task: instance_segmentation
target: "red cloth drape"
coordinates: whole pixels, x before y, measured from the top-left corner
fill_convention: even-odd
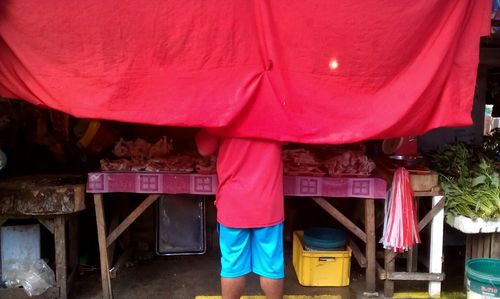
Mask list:
[[[467,125],[471,123],[471,112],[478,60],[479,36],[489,33],[490,0],[385,1],[377,0],[360,1],[244,0],[196,0],[104,1],[98,0],[56,1],[18,0],[0,2],[0,96],[22,99],[69,113],[78,117],[107,119],[163,125],[208,127],[222,134],[315,143],[339,143],[422,133],[435,127]]]

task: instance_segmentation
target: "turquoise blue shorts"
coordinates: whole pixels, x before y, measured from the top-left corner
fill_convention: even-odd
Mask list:
[[[234,278],[242,276],[252,272],[264,277],[274,279],[280,279],[284,278],[283,232],[283,223],[274,226],[259,228],[229,228],[219,224],[220,243],[221,255],[221,277],[226,278]]]

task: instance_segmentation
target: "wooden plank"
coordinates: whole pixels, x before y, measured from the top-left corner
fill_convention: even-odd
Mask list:
[[[444,209],[440,209],[440,210],[432,219],[431,229],[430,246],[429,269],[429,273],[442,273],[443,251],[444,218]],[[441,297],[441,282],[437,281],[432,281],[429,283],[428,292],[430,297]],[[441,201],[443,201],[444,196],[434,196],[432,199],[432,204],[433,208],[439,205]]]
[[[68,175],[41,175],[37,176],[16,177],[3,180],[0,183],[0,214],[5,215],[51,215],[68,214],[84,210],[85,208],[85,189],[84,178],[80,176]]]
[[[365,221],[366,241],[366,245],[365,250],[367,262],[366,273],[366,293],[376,293],[376,247],[375,224],[375,207],[373,199],[364,199],[365,207]]]
[[[431,173],[425,174],[420,174],[410,173],[410,179],[413,191],[418,191],[429,192],[439,185],[438,182],[438,178],[439,176],[437,172],[433,171],[429,172]]]
[[[396,280],[417,281],[442,281],[446,278],[444,273],[420,273],[412,272],[414,273],[404,272],[387,272],[386,274],[387,280]]]
[[[160,195],[156,194],[154,195],[150,195],[131,213],[124,221],[120,223],[118,227],[110,233],[110,235],[106,239],[106,246],[110,246],[134,221],[152,204],[157,200]]]
[[[46,299],[59,298],[59,288],[57,287],[51,287],[45,291],[42,295],[38,296],[29,297],[24,290],[25,289],[19,288],[13,288],[9,289],[5,288],[0,288],[0,298],[5,299],[39,299]]]
[[[473,234],[471,237],[471,258],[477,258],[478,256],[478,236],[477,234]]]
[[[409,249],[407,253],[407,257],[406,264],[407,272],[415,272],[417,271],[418,255],[418,244],[414,244],[412,248]]]
[[[489,258],[491,254],[490,251],[491,247],[491,243],[492,235],[494,234],[484,234],[483,247],[483,252],[482,256],[488,258]]]
[[[338,221],[364,242],[367,243],[367,234],[363,231],[355,224],[329,203],[328,201],[323,198],[312,198],[315,202],[334,218]]]
[[[361,251],[356,243],[350,237],[348,240],[350,248],[352,249],[352,253],[354,257],[362,269],[367,267],[367,260],[363,253]]]
[[[426,225],[432,221],[437,214],[443,210],[445,205],[445,201],[443,196],[438,196],[441,197],[441,198],[437,204],[433,206],[431,210],[419,221],[418,226],[419,231],[421,231]]]
[[[485,238],[484,234],[478,234],[477,237],[477,257],[483,257],[484,241]]]
[[[43,218],[37,218],[40,223],[46,228],[48,229],[51,234],[54,234],[54,221],[53,219]]]
[[[391,258],[391,253],[390,249],[385,251],[384,263],[384,267],[386,274],[386,278],[389,273],[394,272],[395,272],[395,256]],[[394,281],[387,279],[384,282],[384,296],[387,297],[392,297],[394,293]]]
[[[106,225],[105,220],[102,194],[94,194],[94,200],[96,216],[96,220],[98,236],[99,251],[100,255],[101,275],[101,279],[104,299],[112,299],[113,297],[110,278],[109,271],[109,264],[107,252],[106,239]]]
[[[494,233],[492,234],[491,245],[490,243],[491,249],[490,254],[492,258],[500,258],[500,233]]]
[[[442,195],[442,192],[440,188],[433,188],[433,190],[429,191],[420,191],[414,192],[415,197],[432,197]]]
[[[60,289],[60,299],[66,299],[68,294],[67,281],[67,265],[66,232],[66,222],[64,216],[56,216],[54,219],[54,232],[55,250],[55,254],[56,282]]]

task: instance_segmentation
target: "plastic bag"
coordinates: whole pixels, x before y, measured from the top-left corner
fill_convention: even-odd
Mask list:
[[[9,288],[13,288],[21,286],[23,287],[28,296],[37,296],[42,294],[49,288],[55,284],[55,276],[53,270],[42,259],[32,261],[28,260],[10,260],[5,263],[3,277],[5,285]]]

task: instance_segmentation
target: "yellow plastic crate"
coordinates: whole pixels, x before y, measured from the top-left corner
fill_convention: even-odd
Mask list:
[[[306,286],[347,286],[350,282],[350,263],[352,252],[350,248],[344,251],[305,251],[303,245],[303,231],[295,231],[293,237],[293,265],[300,284]]]

